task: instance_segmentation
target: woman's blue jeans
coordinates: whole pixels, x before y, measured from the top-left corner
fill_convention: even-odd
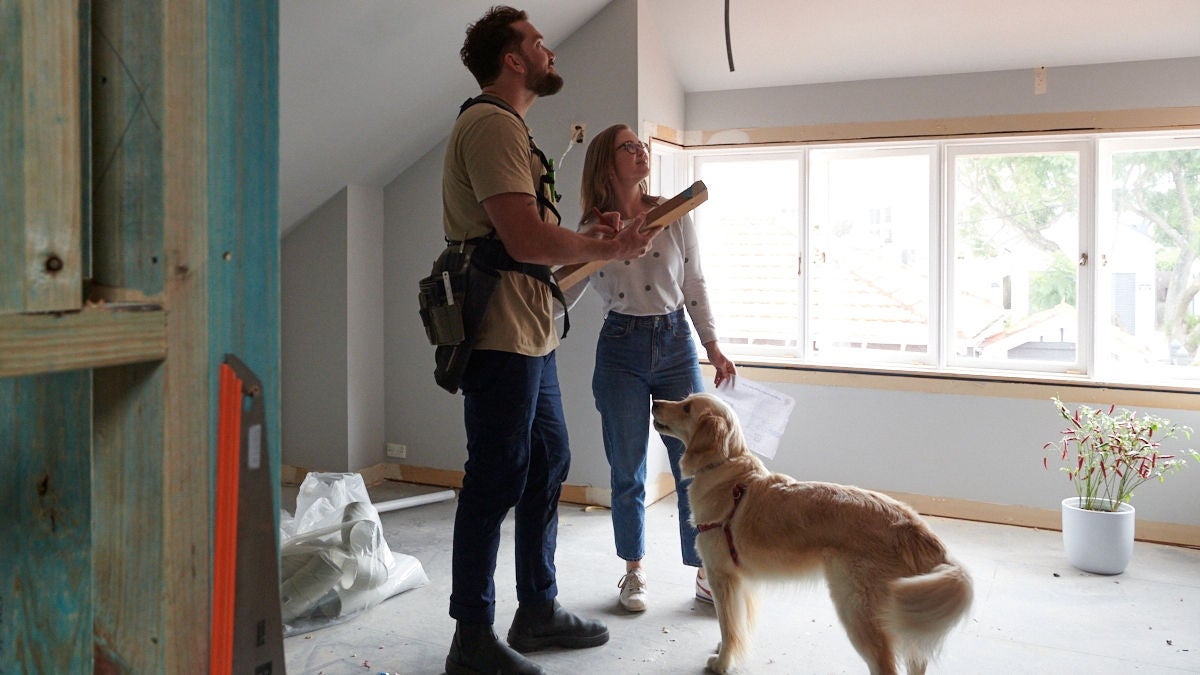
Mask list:
[[[691,330],[684,309],[669,314],[650,316],[633,316],[612,312],[606,317],[598,339],[592,392],[601,416],[604,445],[610,468],[612,519],[617,555],[627,561],[641,560],[645,553],[645,486],[652,399],[679,400],[692,393],[703,391],[703,383]],[[685,449],[681,440],[663,435],[676,487],[682,559],[685,565],[700,567],[701,561],[695,547],[696,530],[691,524],[686,482],[681,479],[679,463]]]

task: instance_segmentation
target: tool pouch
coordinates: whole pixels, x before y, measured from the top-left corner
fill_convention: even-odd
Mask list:
[[[473,241],[456,243],[446,248],[435,262],[431,274],[419,282],[419,294],[420,314],[430,343],[436,346],[434,375],[437,384],[451,393],[457,393],[490,299],[500,280],[500,273],[479,259],[473,259],[472,255],[478,247]]]
[[[448,247],[435,261],[431,275],[420,280],[418,297],[420,314],[427,337],[431,345],[437,346],[457,344],[465,340],[462,311],[467,291],[468,271],[470,253],[465,251],[463,247]]]

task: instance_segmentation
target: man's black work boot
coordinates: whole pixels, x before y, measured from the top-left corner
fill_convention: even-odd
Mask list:
[[[544,671],[536,664],[499,641],[490,624],[472,624],[458,621],[451,647],[445,663],[446,675],[545,675]]]
[[[523,603],[519,605],[507,636],[508,645],[520,652],[534,651],[550,647],[581,648],[600,646],[608,641],[609,633],[605,625],[598,621],[581,618],[563,609],[555,599],[537,603]]]

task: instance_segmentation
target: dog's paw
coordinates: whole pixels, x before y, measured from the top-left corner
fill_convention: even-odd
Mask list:
[[[728,659],[719,654],[710,657],[706,663],[706,671],[720,675],[734,672]]]

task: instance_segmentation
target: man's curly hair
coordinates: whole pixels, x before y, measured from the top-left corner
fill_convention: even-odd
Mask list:
[[[523,36],[511,26],[515,22],[527,20],[527,15],[525,11],[506,6],[494,6],[477,21],[467,27],[466,38],[460,51],[461,59],[481,87],[488,86],[494,82],[500,73],[502,55],[517,48]]]

